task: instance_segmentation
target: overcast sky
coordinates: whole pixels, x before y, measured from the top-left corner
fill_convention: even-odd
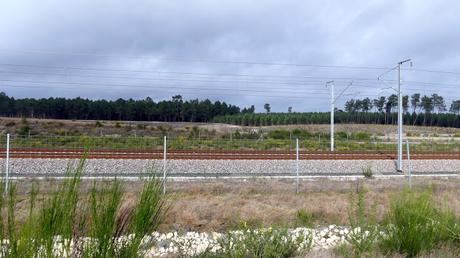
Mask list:
[[[346,99],[392,94],[394,90],[381,88],[396,87],[397,72],[392,71],[384,75],[385,82],[375,79],[386,70],[377,68],[393,67],[401,60],[412,57],[413,67],[405,63],[403,93],[442,94],[449,104],[452,99],[460,99],[460,74],[411,71],[409,69],[422,69],[460,72],[460,1],[368,1],[346,1],[234,0],[230,1],[170,0],[159,1],[147,0],[130,1],[104,0],[35,0],[0,0],[0,90],[14,97],[81,97],[97,99],[135,98],[140,99],[150,96],[155,100],[168,99],[179,93],[186,99],[198,98],[225,101],[242,106],[256,105],[256,111],[263,111],[263,103],[270,103],[273,111],[286,111],[290,105],[294,111],[326,111],[329,107],[329,90],[324,87],[326,81],[335,80],[337,93],[353,81],[352,85],[337,102],[340,108]]]

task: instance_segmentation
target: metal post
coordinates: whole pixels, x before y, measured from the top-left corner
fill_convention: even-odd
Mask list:
[[[334,113],[335,109],[334,104],[334,85],[332,82],[331,87],[331,111],[330,128],[330,150],[331,152],[334,151]]]
[[[300,139],[296,138],[296,193],[299,193],[299,140]]]
[[[397,171],[401,172],[402,170],[402,104],[401,83],[401,63],[398,63],[398,149],[397,154],[398,158],[397,165]]]
[[[5,193],[9,192],[8,191],[9,183],[9,163],[10,145],[10,134],[7,134],[6,152],[6,156],[5,173]]]
[[[340,92],[336,98],[334,95],[334,81],[329,81],[327,82],[326,83],[326,87],[329,85],[331,85],[331,109],[330,114],[331,112],[330,119],[330,150],[331,152],[334,151],[334,118],[335,108],[335,104],[338,98],[342,96],[345,91],[354,83],[350,81],[349,85]]]
[[[408,167],[408,176],[409,186],[410,190],[412,188],[411,175],[412,170],[412,166],[410,158],[410,151],[409,142],[407,138],[406,140],[407,151]]]
[[[166,171],[167,153],[167,138],[168,137],[164,136],[163,157],[163,194],[167,193],[166,192]]]
[[[411,59],[407,59],[398,63],[398,87],[397,91],[398,95],[398,149],[397,154],[398,158],[397,165],[397,171],[401,172],[402,170],[402,144],[403,124],[403,113],[402,101],[401,80],[401,65],[404,63],[411,61]]]

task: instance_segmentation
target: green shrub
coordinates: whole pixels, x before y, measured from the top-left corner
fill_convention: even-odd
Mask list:
[[[103,123],[99,121],[96,121],[95,123],[95,127],[99,127],[97,128],[103,127]]]
[[[289,131],[283,130],[272,130],[274,131],[269,131],[267,134],[267,138],[272,139],[279,139],[277,140],[289,139],[291,134],[290,133]]]
[[[335,135],[337,139],[348,139],[348,133],[343,131],[339,131],[341,132],[337,132]]]
[[[377,226],[376,213],[376,206],[374,205],[370,207],[368,203],[366,203],[366,191],[362,186],[355,194],[351,194],[350,199],[350,206],[348,214],[351,231],[347,236],[347,240],[355,257],[360,257],[367,253],[371,253],[375,248],[377,240],[379,236],[379,231]]]
[[[383,251],[387,253],[396,252],[412,257],[416,256],[420,253],[432,250],[442,242],[450,237],[445,234],[444,214],[440,210],[436,208],[431,192],[416,193],[407,190],[399,195],[392,198],[389,212],[386,219],[385,227],[383,228],[384,236],[381,241],[381,247]]]
[[[307,211],[303,209],[299,210],[298,210],[296,214],[296,224],[297,226],[301,226],[311,228],[313,227],[313,223],[314,217],[313,213]]]
[[[11,122],[8,122],[4,125],[7,127],[12,127],[16,125],[17,124],[13,121],[9,121]]]
[[[373,165],[369,164],[367,166],[362,168],[362,173],[364,177],[368,179],[372,179],[374,177],[373,173],[372,166]]]
[[[300,249],[307,250],[311,247],[312,242],[312,238],[311,234],[300,234],[296,237],[291,237],[287,229],[265,229],[261,228],[255,229],[251,229],[243,227],[238,231],[228,233],[220,239],[218,241],[219,250],[215,253],[209,253],[202,257],[265,257],[270,258],[289,257],[293,257]]]
[[[352,138],[356,140],[370,140],[372,136],[372,134],[368,132],[357,132],[352,134]]]

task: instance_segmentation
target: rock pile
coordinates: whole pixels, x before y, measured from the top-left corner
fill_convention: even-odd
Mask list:
[[[227,235],[220,233],[210,233],[188,232],[184,234],[178,234],[177,232],[163,233],[154,232],[150,238],[155,239],[156,245],[148,251],[148,256],[153,256],[151,257],[179,254],[190,256],[201,254],[204,252],[215,252],[220,249],[219,240]],[[332,225],[316,229],[302,228],[289,229],[289,235],[293,240],[302,237],[303,242],[299,244],[299,251],[311,249],[330,249],[347,242],[347,237],[353,232],[347,227]],[[242,231],[232,231],[226,234],[242,234]],[[359,231],[359,228],[354,230],[354,232]]]

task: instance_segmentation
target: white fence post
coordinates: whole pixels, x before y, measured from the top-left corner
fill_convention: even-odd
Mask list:
[[[297,137],[296,139],[296,193],[300,192],[299,191],[299,141]]]
[[[407,153],[408,165],[408,175],[409,187],[411,190],[412,186],[411,177],[412,170],[412,166],[410,158],[410,151],[409,142],[407,138],[406,140]]]
[[[164,136],[163,157],[163,194],[167,193],[166,192],[166,171],[167,153],[167,138],[168,137]]]
[[[7,134],[6,151],[5,175],[5,193],[8,193],[9,181],[9,164],[10,140],[10,134]]]

